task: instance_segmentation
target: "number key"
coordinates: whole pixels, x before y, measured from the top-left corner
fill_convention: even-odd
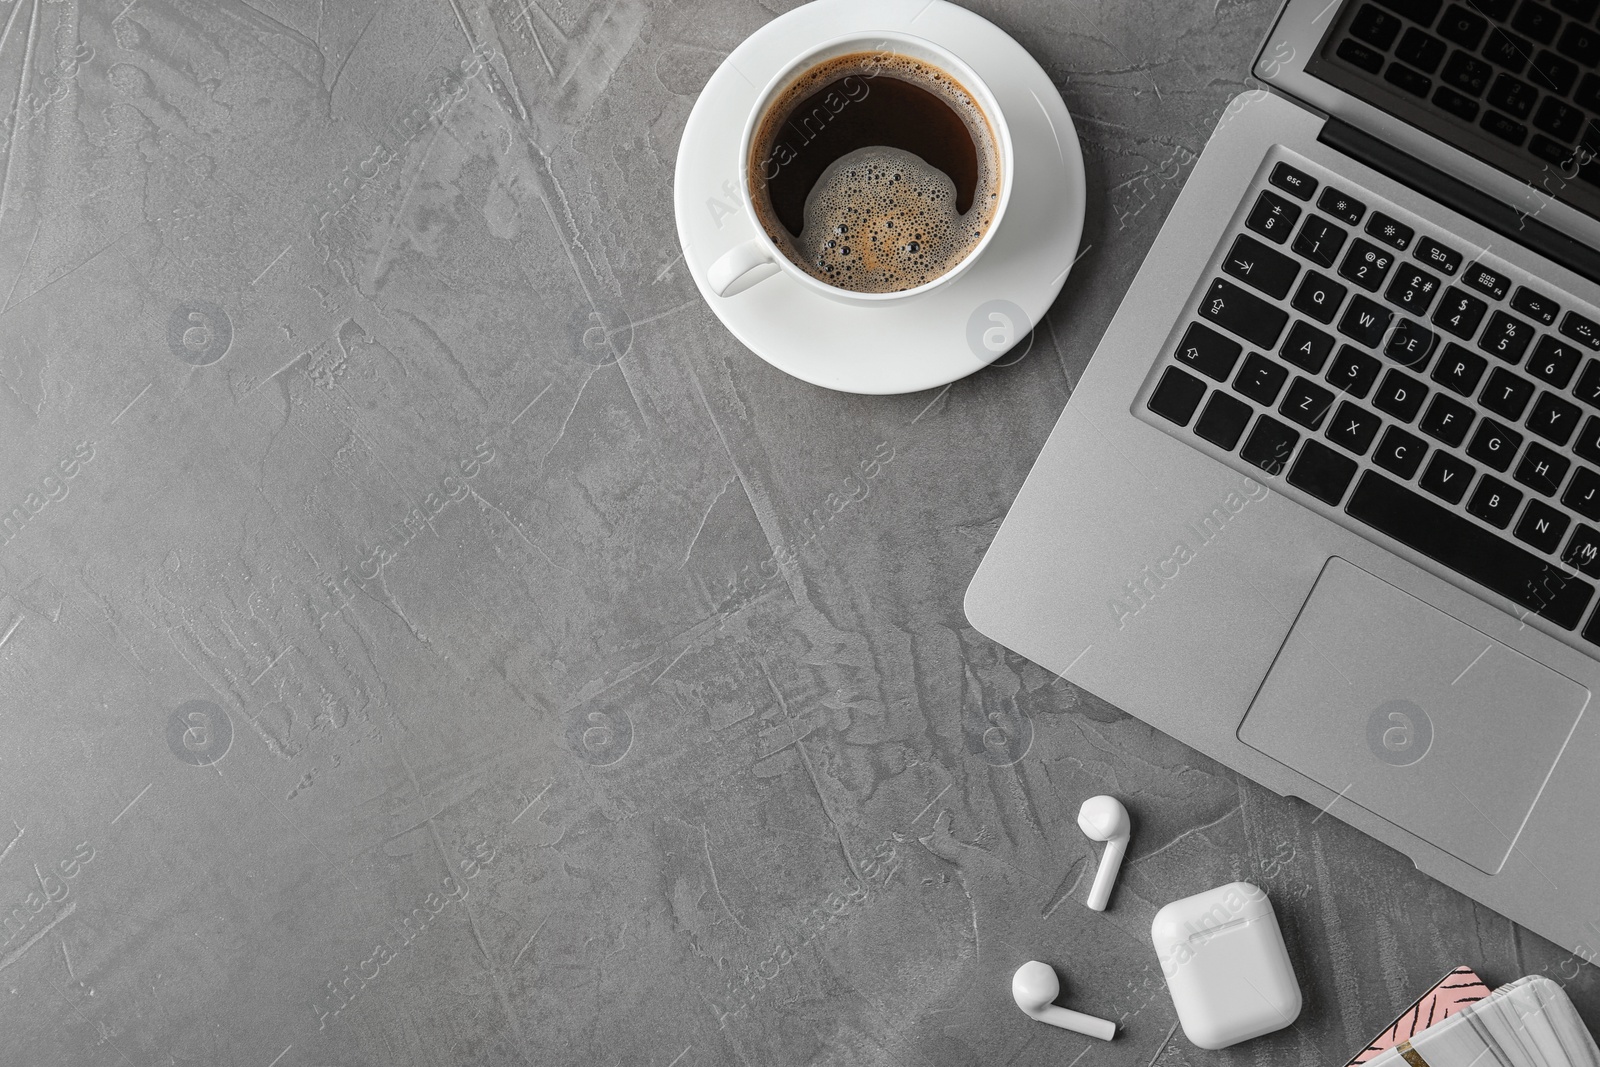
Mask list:
[[[1412,314],[1420,316],[1426,313],[1439,289],[1439,280],[1427,272],[1408,264],[1400,268],[1385,293],[1386,298]]]
[[[1470,340],[1487,311],[1487,304],[1456,287],[1447,288],[1432,318],[1434,324],[1461,338]]]
[[[1564,388],[1571,379],[1580,361],[1580,353],[1574,348],[1547,335],[1540,338],[1527,367],[1529,373],[1559,389]]]
[[[1324,268],[1331,268],[1347,237],[1346,231],[1317,215],[1308,215],[1292,247],[1295,252]]]
[[[1352,244],[1339,269],[1340,275],[1371,292],[1377,292],[1394,263],[1394,256],[1392,252],[1377,247],[1364,240],[1357,239]]]

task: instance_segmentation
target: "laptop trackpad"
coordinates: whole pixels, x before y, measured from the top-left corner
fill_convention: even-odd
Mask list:
[[[1241,740],[1341,795],[1331,810],[1346,802],[1357,804],[1490,875],[1499,872],[1587,702],[1588,689],[1336,556],[1328,561],[1239,730]]]

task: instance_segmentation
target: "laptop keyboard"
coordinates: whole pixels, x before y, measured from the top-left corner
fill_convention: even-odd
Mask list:
[[[1248,195],[1172,344],[1153,369],[1134,410],[1156,424],[1256,477],[1290,487],[1304,503],[1349,527],[1386,535],[1589,643],[1600,646],[1600,611],[1594,610],[1595,581],[1600,580],[1600,345],[1600,311],[1306,161],[1268,160]]]
[[[1600,56],[1600,0],[1361,0],[1350,4],[1320,54],[1329,64],[1362,74],[1389,95],[1433,113],[1432,131],[1457,144],[1461,128],[1476,130],[1524,159],[1523,175],[1561,197],[1573,177],[1592,188],[1586,194],[1566,199],[1592,199],[1600,186]]]

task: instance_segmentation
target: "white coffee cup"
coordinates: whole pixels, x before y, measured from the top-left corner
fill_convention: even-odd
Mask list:
[[[730,297],[781,272],[817,293],[842,302],[871,306],[913,298],[955,280],[982,255],[997,231],[1010,198],[1014,167],[1011,136],[997,99],[980,77],[965,63],[941,46],[916,36],[892,31],[841,37],[805,52],[784,67],[759,95],[747,119],[740,145],[738,166],[740,203],[756,235],[727,251],[710,266],[707,277],[710,288],[720,297]],[[892,292],[864,293],[833,286],[815,278],[787,257],[765,232],[751,198],[750,161],[752,143],[772,103],[801,75],[827,60],[856,52],[888,52],[923,60],[948,72],[969,92],[990,124],[1000,162],[999,198],[984,234],[966,256],[938,277],[917,287]]]

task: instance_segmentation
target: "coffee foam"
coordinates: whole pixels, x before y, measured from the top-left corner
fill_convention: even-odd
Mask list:
[[[1001,182],[999,146],[988,120],[971,94],[950,74],[931,63],[893,52],[865,52],[836,57],[810,68],[772,102],[751,146],[752,194],[763,229],[785,254],[806,272],[828,284],[863,293],[897,292],[932,282],[960,263],[984,237],[999,203]],[[960,118],[976,148],[978,172],[972,203],[964,215],[956,211],[956,188],[949,176],[911,152],[886,146],[860,148],[831,163],[807,195],[802,231],[797,237],[778,221],[763,183],[755,177],[783,160],[780,144],[790,117],[824,86],[854,75],[870,88],[871,80],[890,76],[934,93]],[[844,107],[855,97],[847,91]]]

